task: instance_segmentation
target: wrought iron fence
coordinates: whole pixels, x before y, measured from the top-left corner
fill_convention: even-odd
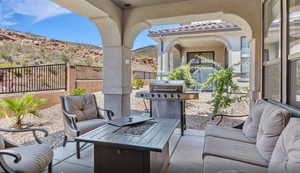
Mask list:
[[[67,85],[67,64],[55,64],[53,65],[48,65],[32,66],[20,67],[0,68],[0,94],[11,93],[29,92],[40,91],[55,90],[66,89]]]

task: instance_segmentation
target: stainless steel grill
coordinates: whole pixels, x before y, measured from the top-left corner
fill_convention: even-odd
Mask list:
[[[150,116],[158,118],[173,118],[181,120],[181,131],[183,135],[186,128],[185,105],[185,100],[198,99],[198,92],[192,91],[186,91],[184,81],[161,80],[159,81],[150,81],[149,91],[141,91],[136,93],[136,97],[145,99],[150,101]]]

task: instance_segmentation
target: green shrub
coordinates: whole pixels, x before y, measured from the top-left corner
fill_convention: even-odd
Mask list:
[[[188,87],[190,87],[192,85],[197,83],[197,81],[193,79],[191,72],[191,67],[188,63],[187,65],[182,65],[174,70],[168,77],[169,80],[183,80],[185,81],[185,85]]]
[[[70,95],[82,95],[87,93],[86,89],[82,88],[75,88],[77,89],[73,89],[70,93]]]
[[[144,84],[144,80],[143,80],[137,79],[139,80],[134,80],[132,81],[132,85],[134,89],[138,89],[143,88]]]
[[[0,68],[6,68],[13,67],[17,67],[15,65],[9,64],[0,64]]]
[[[222,108],[223,109],[224,109],[230,106],[235,100],[236,99],[231,98],[231,93],[238,89],[238,86],[234,83],[233,78],[233,70],[231,69],[222,69],[216,73],[212,74],[208,79],[203,85],[202,87],[207,88],[210,84],[214,83],[215,87],[212,93],[213,100],[212,98],[211,102],[213,107],[213,114],[216,115],[220,113]]]

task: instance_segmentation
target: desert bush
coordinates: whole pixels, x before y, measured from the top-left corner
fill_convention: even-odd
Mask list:
[[[77,89],[73,89],[70,93],[70,95],[82,95],[87,93],[86,89],[82,88],[75,88]]]
[[[168,77],[169,80],[184,80],[186,86],[189,87],[192,85],[197,83],[197,81],[193,79],[191,72],[191,68],[190,64],[185,64],[187,65],[183,65],[175,69]]]
[[[136,79],[138,80],[134,80],[132,81],[132,85],[133,89],[138,89],[143,88],[144,84],[144,80]]]

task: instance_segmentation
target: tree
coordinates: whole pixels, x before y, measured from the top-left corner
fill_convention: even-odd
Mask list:
[[[233,78],[233,70],[231,69],[222,69],[216,73],[212,74],[208,79],[203,85],[204,88],[208,87],[210,84],[214,83],[215,87],[212,93],[213,100],[212,98],[211,102],[213,106],[213,114],[216,115],[220,113],[221,109],[224,109],[228,107],[235,101],[231,96],[232,92],[236,91],[239,87],[234,83]]]

